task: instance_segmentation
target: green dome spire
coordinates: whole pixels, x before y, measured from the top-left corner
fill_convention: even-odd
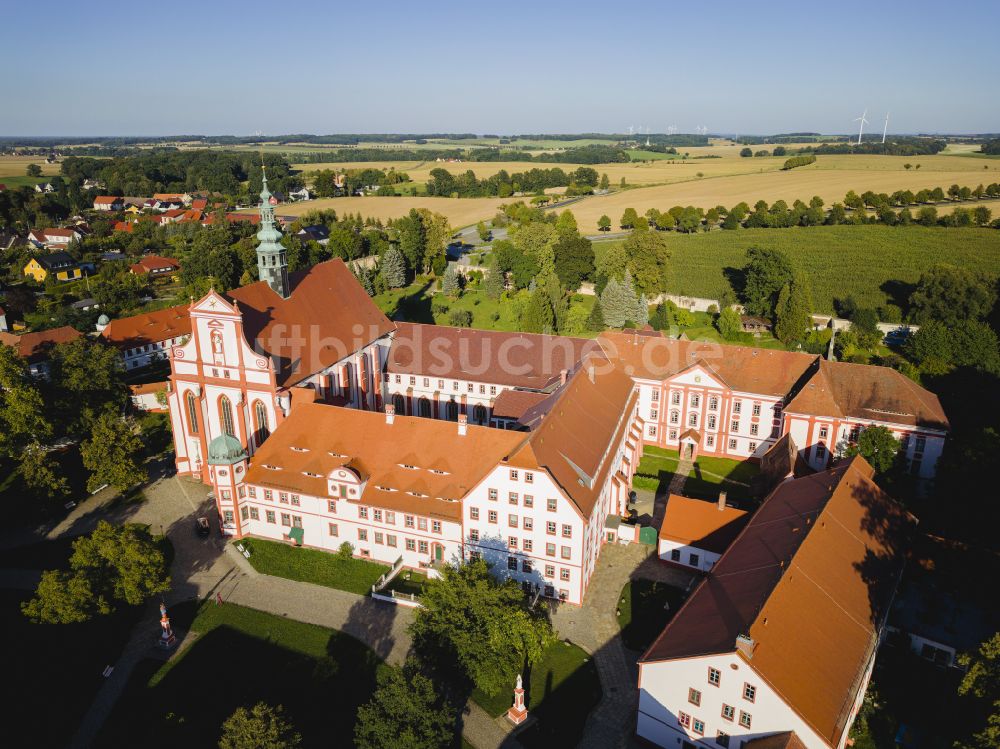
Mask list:
[[[208,465],[232,465],[247,458],[247,454],[241,443],[234,437],[227,434],[223,434],[213,439],[208,446]]]
[[[267,187],[266,169],[262,163],[262,190],[260,194],[261,202],[259,207],[260,221],[260,228],[256,236],[260,243],[257,248],[259,278],[264,281],[283,298],[288,298],[289,288],[285,249],[280,243],[282,235],[275,222],[273,198]]]

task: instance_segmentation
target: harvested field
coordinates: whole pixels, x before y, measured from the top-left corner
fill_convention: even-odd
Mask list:
[[[60,172],[60,164],[46,164],[44,156],[14,156],[2,155],[0,158],[0,183],[9,176],[13,176],[22,177],[26,176],[26,170],[29,164],[36,164],[41,167],[42,174],[47,176],[58,175]]]
[[[459,199],[436,197],[388,197],[366,196],[323,199],[282,205],[276,210],[279,215],[297,216],[315,210],[335,210],[339,216],[350,213],[383,220],[399,218],[405,215],[413,208],[426,208],[447,217],[452,227],[456,229],[473,224],[481,219],[493,217],[502,204],[510,203],[512,199],[486,198]],[[255,207],[242,212],[257,212]]]

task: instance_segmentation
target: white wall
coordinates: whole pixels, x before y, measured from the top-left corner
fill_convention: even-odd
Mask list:
[[[808,749],[829,749],[829,745],[757,675],[749,665],[734,653],[641,664],[638,734],[653,743],[674,749],[678,738],[714,747],[717,731],[722,730],[731,736],[730,749],[739,749],[743,741],[793,729]],[[704,722],[705,728],[703,737],[680,725],[677,718],[681,712]],[[756,687],[756,695],[752,703],[742,697],[745,682]],[[697,707],[688,701],[689,687],[701,691],[701,704]],[[720,670],[720,685],[712,686],[708,680],[709,666]],[[732,723],[721,716],[723,703],[734,706],[735,712]],[[751,716],[750,729],[740,725],[741,710]]]
[[[658,542],[658,552],[660,559],[689,567],[705,572],[709,571],[722,555],[697,547],[666,539],[660,538]],[[698,556],[697,564],[692,565],[691,560],[692,553]],[[672,559],[672,553],[675,549],[680,555],[679,559]]]

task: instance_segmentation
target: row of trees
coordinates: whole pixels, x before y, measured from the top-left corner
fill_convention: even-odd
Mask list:
[[[589,167],[580,167],[568,173],[557,167],[547,169],[535,168],[527,171],[510,174],[504,169],[486,178],[478,179],[472,169],[456,176],[442,167],[431,170],[426,193],[433,195],[456,197],[507,197],[519,192],[538,193],[549,187],[573,187],[576,194],[593,191],[599,184],[606,190],[609,185],[607,175],[599,176],[597,171]]]

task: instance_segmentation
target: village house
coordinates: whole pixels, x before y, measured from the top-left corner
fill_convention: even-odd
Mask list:
[[[61,282],[70,281],[82,278],[83,272],[81,267],[72,256],[65,252],[54,252],[49,254],[30,258],[23,270],[23,275],[32,278],[39,283],[44,283],[50,276]]]
[[[46,194],[50,193],[55,192],[56,188],[50,183],[47,182],[43,183],[39,183],[34,185],[35,192],[40,193]]]
[[[161,204],[168,205],[187,206],[191,204],[194,198],[190,193],[157,193],[152,196],[152,200]]]
[[[69,245],[73,240],[78,241],[82,240],[83,236],[82,232],[75,228],[51,228],[35,229],[28,232],[28,241],[40,248],[46,247],[55,248],[64,248]]]
[[[123,198],[116,196],[99,196],[94,198],[93,205],[93,210],[104,211],[118,211],[123,210],[124,206]]]
[[[773,491],[640,660],[637,735],[653,745],[672,748],[714,745],[734,749],[752,749],[765,737],[795,739],[790,745],[807,749],[843,749],[865,694],[903,564],[901,546],[915,521],[873,482],[871,466],[856,456],[827,471],[784,482]]]
[[[130,272],[135,275],[146,275],[153,277],[170,274],[180,270],[179,262],[175,259],[156,255],[146,255],[130,266]]]
[[[44,377],[48,375],[49,369],[49,359],[52,348],[57,345],[80,339],[83,335],[69,325],[43,331],[33,332],[16,335],[0,331],[0,345],[5,345],[13,347],[18,355],[27,361],[30,375]]]

